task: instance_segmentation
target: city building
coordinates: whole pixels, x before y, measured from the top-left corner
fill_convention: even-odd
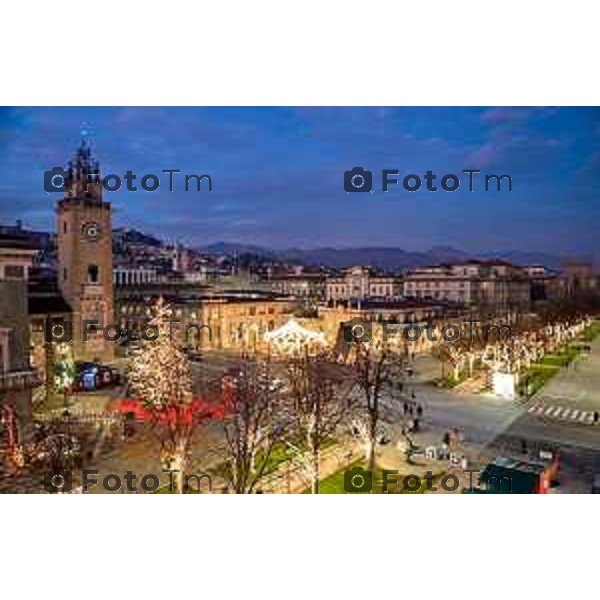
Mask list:
[[[141,284],[156,283],[160,280],[156,269],[140,267],[134,268],[127,268],[119,266],[113,269],[113,285],[116,286],[143,285]]]
[[[272,290],[285,295],[294,296],[301,299],[312,300],[316,302],[320,302],[326,300],[326,276],[322,273],[307,273],[301,272],[276,275],[271,276],[270,281]]]
[[[30,332],[28,316],[28,293],[27,289],[29,273],[36,251],[32,247],[22,240],[0,234],[0,450],[13,455],[21,442],[27,435],[31,420],[32,390],[42,383],[30,363]]]
[[[557,272],[542,265],[523,266],[523,270],[531,281],[531,297],[533,302],[547,301],[565,294],[560,293],[562,288]]]
[[[423,330],[428,325],[439,328],[443,323],[454,322],[462,323],[464,312],[459,306],[447,302],[422,299],[407,298],[392,301],[386,300],[368,300],[359,302],[341,301],[332,306],[319,307],[318,318],[311,321],[311,328],[323,331],[328,345],[343,354],[348,350],[345,337],[345,329],[355,318],[369,323],[374,340],[383,335],[383,323],[387,323],[388,338],[401,346],[405,354],[417,354],[431,351],[432,343],[424,333],[417,340],[411,341],[403,338],[403,328],[399,328],[398,334],[394,333],[394,325],[404,326],[415,325]]]
[[[262,351],[266,348],[263,338],[265,333],[283,325],[298,307],[294,298],[280,296],[272,292],[257,290],[252,291],[246,290],[223,292],[217,292],[206,286],[183,284],[178,285],[171,282],[141,288],[117,289],[117,320],[122,330],[130,330],[138,338],[142,327],[150,318],[150,306],[162,298],[172,310],[173,328],[174,335],[178,335],[183,346],[195,350],[209,351],[213,350],[232,351]]]
[[[407,272],[404,279],[404,296],[408,298],[421,298],[437,300],[445,300],[497,310],[528,307],[531,299],[531,280],[522,269],[504,261],[484,261],[472,260],[462,263],[424,267],[414,269]]]
[[[565,295],[568,297],[576,296],[592,292],[598,289],[598,277],[594,276],[592,264],[585,261],[577,261],[573,260],[565,263],[561,269],[561,279],[563,283]]]
[[[356,266],[345,270],[340,276],[327,277],[325,294],[328,301],[375,298],[373,297],[392,299],[402,297],[402,280],[399,276],[378,274],[372,269],[360,266]]]
[[[84,321],[97,321],[100,327],[112,324],[114,312],[111,205],[103,200],[98,163],[92,159],[90,147],[83,143],[76,154],[73,162],[69,163],[65,185],[65,196],[57,205],[58,265],[58,284],[63,296],[73,311],[74,354],[77,360],[113,360],[115,346],[99,334],[90,336],[87,342],[83,341]]]

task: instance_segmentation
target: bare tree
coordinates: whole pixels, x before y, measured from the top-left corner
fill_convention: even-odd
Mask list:
[[[342,392],[342,379],[336,374],[337,369],[330,356],[324,353],[312,356],[306,352],[290,360],[288,364],[288,375],[291,399],[290,413],[296,432],[304,439],[308,449],[310,460],[309,468],[311,484],[311,493],[319,494],[321,449],[325,441],[331,437],[344,417],[349,416],[351,404],[351,394]]]
[[[381,343],[365,343],[356,345],[356,358],[355,363],[356,383],[361,393],[362,400],[356,408],[356,418],[352,421],[365,443],[365,456],[369,470],[373,470],[375,463],[375,450],[382,411],[381,401],[384,394],[392,391],[400,379],[402,360],[400,356],[389,344]]]
[[[236,373],[225,376],[223,383],[223,403],[227,416],[223,424],[227,444],[228,460],[223,475],[237,494],[248,494],[253,492],[257,484],[265,474],[271,457],[273,448],[280,436],[284,425],[285,411],[279,410],[281,391],[281,385],[272,375],[272,369],[269,361],[259,364],[253,361],[246,360]]]

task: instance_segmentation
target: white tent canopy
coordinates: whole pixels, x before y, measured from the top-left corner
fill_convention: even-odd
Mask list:
[[[309,330],[303,327],[292,317],[283,325],[277,329],[266,333],[264,337],[266,342],[274,344],[278,350],[288,353],[294,353],[308,346],[317,345],[325,345],[325,337],[324,333]]]

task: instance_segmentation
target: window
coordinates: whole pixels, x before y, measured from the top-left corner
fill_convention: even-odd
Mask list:
[[[88,282],[91,283],[98,283],[99,279],[99,269],[97,265],[89,265],[88,268]]]
[[[4,275],[6,279],[24,279],[25,275],[25,270],[23,266],[19,265],[6,265],[4,268]]]
[[[63,280],[66,281],[67,279],[67,270],[65,267],[63,270]]]
[[[63,223],[63,233],[66,234],[67,232],[67,223],[65,220]]]

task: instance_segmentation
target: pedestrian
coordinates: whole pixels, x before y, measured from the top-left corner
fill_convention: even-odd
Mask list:
[[[417,407],[417,414],[419,418],[422,416],[423,412],[422,404],[421,406],[420,403]]]
[[[408,405],[406,401],[403,404],[403,411],[405,415],[407,414],[408,410]]]
[[[411,406],[413,405],[409,406],[409,413],[412,417],[413,413],[413,406]]]
[[[414,390],[412,391],[411,392],[411,398],[414,400],[416,397]]]

